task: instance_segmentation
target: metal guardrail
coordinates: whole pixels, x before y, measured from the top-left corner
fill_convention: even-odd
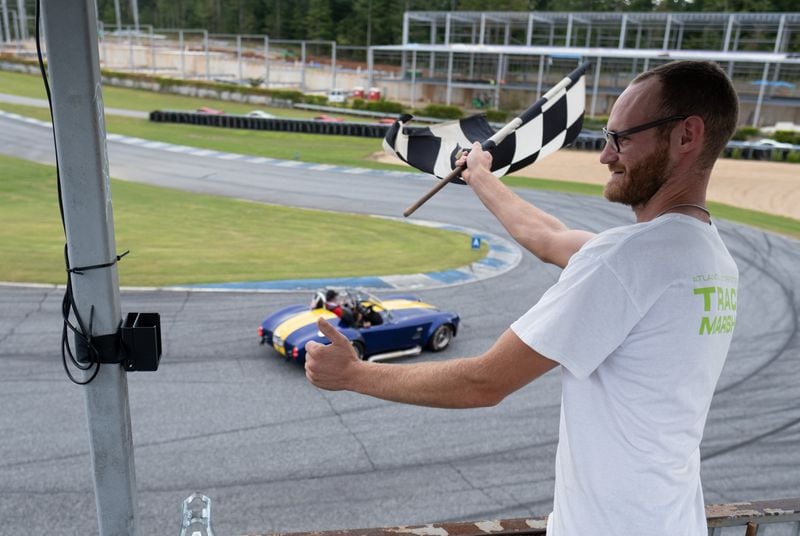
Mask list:
[[[488,521],[433,524],[418,526],[409,526],[292,533],[291,536],[459,536],[534,536],[546,534],[546,517],[535,517]],[[792,524],[793,535],[800,535],[800,498],[707,505],[706,510],[709,536],[720,536],[724,527],[743,527],[743,532],[733,532],[726,530],[725,534],[741,534],[745,536],[754,536],[764,533],[763,529],[765,525]],[[250,536],[277,536],[277,534],[264,534]],[[279,536],[290,536],[282,532]],[[668,527],[665,533],[669,534]]]
[[[377,138],[383,138],[390,125],[375,123],[337,122],[329,121],[255,117],[227,114],[207,114],[191,112],[169,111],[158,111],[150,112],[150,121],[232,128],[316,134],[340,135]]]

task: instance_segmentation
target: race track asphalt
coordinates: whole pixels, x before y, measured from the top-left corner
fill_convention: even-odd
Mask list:
[[[158,311],[162,318],[164,351],[159,372],[128,374],[135,454],[141,535],[178,534],[181,500],[196,490],[212,498],[216,534],[225,535],[417,524],[457,520],[479,520],[547,514],[551,505],[560,393],[558,371],[553,371],[493,408],[455,411],[408,407],[348,393],[321,392],[308,384],[300,370],[258,345],[256,329],[264,314],[285,304],[308,301],[308,292],[123,291],[122,311]],[[737,324],[733,345],[710,412],[702,448],[705,498],[710,503],[800,496],[800,338],[798,332],[800,247],[799,242],[719,220],[719,229],[740,267],[741,277]],[[45,534],[81,535],[98,533],[82,387],[69,383],[62,369],[59,352],[61,287],[0,286],[0,510],[0,535]],[[198,155],[109,140],[112,177],[271,203],[396,217],[433,184],[423,176],[334,169]],[[525,254],[513,270],[465,284],[418,290],[419,297],[462,315],[462,329],[450,349],[438,354],[424,353],[416,360],[439,360],[482,352],[553,283],[559,272]],[[571,225],[596,231],[632,221],[630,211],[597,198],[519,190],[521,194]],[[502,237],[503,229],[465,187],[449,186],[415,214],[420,219],[465,226]],[[50,132],[40,126],[0,116],[0,152],[40,162],[53,162]]]

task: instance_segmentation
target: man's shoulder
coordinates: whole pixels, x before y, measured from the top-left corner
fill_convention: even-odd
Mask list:
[[[647,222],[613,228],[603,232],[586,244],[580,256],[575,256],[576,261],[581,259],[585,262],[604,264],[623,281],[634,281],[644,278],[651,280],[655,277],[663,278],[667,281],[683,275],[686,270],[696,270],[709,263],[715,264],[722,259],[728,259],[730,255],[714,229],[704,227],[697,221],[692,221],[685,217],[667,217]]]
[[[612,228],[600,233],[591,241],[587,245],[587,251],[594,250],[594,254],[601,254],[605,256],[610,256],[631,254],[638,255],[655,255],[660,251],[670,251],[674,253],[676,249],[683,249],[698,244],[708,245],[709,234],[694,222],[684,217],[672,217],[669,216],[646,222],[633,224]]]

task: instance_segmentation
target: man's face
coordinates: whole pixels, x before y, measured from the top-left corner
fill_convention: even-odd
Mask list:
[[[672,169],[669,138],[661,134],[661,129],[657,127],[619,138],[619,153],[612,139],[602,151],[600,161],[608,166],[611,176],[604,190],[604,195],[608,200],[635,207],[645,205],[668,179]],[[649,79],[627,88],[614,105],[608,123],[608,130],[619,132],[660,119],[656,104],[659,99],[659,82],[653,79]]]

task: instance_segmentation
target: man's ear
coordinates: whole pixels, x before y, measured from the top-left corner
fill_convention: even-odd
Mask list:
[[[690,152],[694,150],[702,149],[705,136],[705,125],[703,119],[693,114],[683,121],[682,126],[679,132],[680,136],[680,142],[679,146],[681,152]]]

